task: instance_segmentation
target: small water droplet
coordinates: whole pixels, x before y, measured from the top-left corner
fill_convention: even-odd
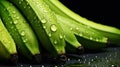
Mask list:
[[[54,25],[51,25],[51,31],[55,32],[56,30],[57,32],[57,28],[56,25],[52,24]]]
[[[41,67],[45,67],[43,64]]]
[[[78,59],[78,61],[81,61],[81,59]]]
[[[29,5],[29,3],[26,4]]]
[[[83,36],[83,34],[81,33],[78,34],[81,36]]]
[[[27,7],[30,9],[30,6]]]
[[[22,63],[20,66],[23,67]]]
[[[46,26],[44,24],[43,28],[46,29]]]
[[[65,38],[67,36],[64,35],[63,37]]]
[[[67,61],[70,61],[70,58],[68,58]]]
[[[54,66],[57,67],[59,66]]]
[[[28,66],[31,67],[32,67],[32,65]]]
[[[25,34],[25,32],[23,30],[21,33],[21,36],[24,36]]]
[[[47,21],[44,19],[41,20],[42,23],[46,23]]]
[[[13,15],[14,14],[17,12],[13,11]]]
[[[56,41],[55,39],[54,44],[57,44],[57,40]]]
[[[21,4],[21,1],[19,1],[19,4]]]
[[[90,41],[91,40],[94,38],[90,37]]]
[[[14,29],[13,25],[11,28],[12,29]]]
[[[26,7],[27,6],[22,7],[25,9]]]
[[[88,62],[88,65],[92,64],[90,63],[92,62]]]
[[[12,24],[12,21],[10,21],[10,24]]]
[[[16,18],[16,17],[15,13],[13,17]]]
[[[71,32],[73,29],[74,28],[70,28]]]
[[[111,65],[111,67],[115,67],[115,65]]]
[[[91,59],[91,61],[94,61],[94,59]]]
[[[61,39],[64,37],[60,34],[59,38],[60,36],[60,40]]]
[[[80,29],[78,28],[77,26],[76,30]]]
[[[51,37],[51,33],[49,33],[48,36]]]
[[[23,39],[23,42],[27,42],[27,39]]]
[[[97,38],[96,41],[99,41]]]
[[[15,21],[14,20],[14,24],[17,24],[19,22]]]
[[[16,18],[17,19],[19,19],[18,15]]]

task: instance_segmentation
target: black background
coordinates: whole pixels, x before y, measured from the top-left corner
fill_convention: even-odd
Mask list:
[[[105,1],[99,0],[101,1],[98,0],[94,1],[90,0],[86,1],[87,0],[60,0],[62,3],[75,12],[84,17],[85,17],[90,20],[94,21],[98,23],[101,23],[107,25],[113,26],[119,28],[120,28],[120,24],[119,26],[120,22],[120,9],[119,11],[120,7],[120,6],[119,2],[115,1],[116,0],[111,1],[107,0],[109,1]]]

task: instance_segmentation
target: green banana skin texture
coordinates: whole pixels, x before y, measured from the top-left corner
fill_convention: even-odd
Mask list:
[[[39,39],[42,44],[42,46],[50,52],[54,57],[58,57],[60,55],[65,54],[65,42],[64,38],[59,38],[61,37],[65,36],[64,35],[61,28],[57,22],[56,17],[55,18],[54,14],[44,2],[43,0],[34,0],[36,1],[32,0],[8,0],[10,1],[16,5],[22,12],[28,20],[30,23],[33,29],[36,33]]]
[[[17,63],[18,59],[17,53],[16,46],[14,41],[5,27],[0,17],[0,61],[8,62],[6,61],[13,63]],[[15,58],[12,57],[15,56]],[[12,47],[12,48],[11,49],[11,47]],[[12,62],[12,60],[13,60],[13,61]]]
[[[65,35],[65,38],[64,36],[66,43],[67,41],[66,48],[66,52],[71,53],[75,53],[80,54],[84,52],[84,48],[83,47],[78,41],[75,36],[73,32],[69,30],[68,26],[63,23],[62,24],[62,19],[60,20],[59,18],[58,21],[63,30],[63,31]]]
[[[119,44],[120,42],[119,43],[120,38],[119,35],[120,37],[120,29],[119,29],[115,27],[105,25],[97,23],[94,22],[87,19],[83,17],[82,17],[76,13],[72,11],[61,3],[59,0],[44,0],[48,5],[49,3],[50,8],[57,13],[63,16],[68,17],[71,19],[75,20],[76,21],[81,24],[84,24],[85,26],[89,26],[94,29],[96,30],[104,36],[108,38],[109,39],[109,43],[112,44]]]
[[[107,43],[107,41],[108,39],[102,35],[97,32],[96,30],[92,29],[91,28],[78,23],[77,22],[66,17],[64,17],[60,15],[56,14],[57,19],[62,22],[60,23],[66,25],[66,28],[67,26],[69,30],[73,32],[76,36],[79,42],[83,45],[85,49],[96,50],[101,49],[105,47],[106,47]]]
[[[2,19],[4,24],[9,32],[13,38],[16,44],[17,48],[21,55],[22,55],[26,58],[30,60],[35,60],[35,62],[39,62],[42,60],[37,58],[40,58],[40,52],[39,45],[37,41],[37,39],[35,35],[30,27],[19,11],[14,7],[15,6],[10,3],[10,2],[3,0],[1,0],[0,3],[1,4],[0,9],[1,19]]]

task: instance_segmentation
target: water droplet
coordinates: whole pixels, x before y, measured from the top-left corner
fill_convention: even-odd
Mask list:
[[[19,19],[18,15],[16,18],[17,19]]]
[[[21,33],[21,36],[24,36],[25,34],[25,32],[23,30]]]
[[[30,6],[27,7],[30,9]]]
[[[27,39],[23,39],[23,42],[27,42]]]
[[[51,33],[49,33],[48,36],[51,37]]]
[[[92,62],[88,62],[88,65],[92,64],[90,63]]]
[[[10,24],[12,24],[12,21],[10,21]]]
[[[80,29],[78,28],[77,26],[76,30]]]
[[[45,67],[43,64],[41,67]]]
[[[56,41],[55,39],[54,44],[57,44],[57,40]]]
[[[61,39],[64,37],[60,34],[59,38],[60,36],[60,40]]]
[[[90,41],[91,40],[94,38],[90,37]]]
[[[51,31],[55,32],[56,30],[57,32],[57,28],[56,25],[52,24],[54,25],[51,25]]]
[[[26,6],[23,7],[26,8]]]
[[[41,20],[42,23],[46,23],[47,21],[44,19]]]
[[[59,66],[54,66],[57,67]]]
[[[94,59],[91,59],[91,61],[94,61]]]
[[[19,22],[15,21],[14,20],[14,24],[17,24]]]
[[[19,4],[21,4],[21,1],[19,1]]]
[[[20,66],[23,67],[22,63]]]
[[[67,36],[64,35],[63,37],[65,38]]]
[[[73,29],[74,28],[70,28],[71,32]]]
[[[99,41],[97,38],[96,41]]]
[[[29,3],[26,4],[29,5]]]
[[[78,61],[81,61],[81,59],[78,59]]]
[[[68,58],[67,61],[70,61],[70,58]]]
[[[46,29],[46,26],[44,24],[43,28]]]
[[[15,13],[13,17],[16,18],[16,17]]]
[[[32,67],[32,65],[28,66],[31,67]]]
[[[81,33],[78,34],[81,36],[83,36],[83,34]]]
[[[13,15],[14,14],[17,12],[13,11]]]
[[[12,29],[14,29],[13,25],[11,28]]]
[[[111,67],[115,67],[115,65],[111,65]]]

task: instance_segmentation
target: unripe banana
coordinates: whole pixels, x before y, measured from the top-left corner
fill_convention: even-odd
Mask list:
[[[3,61],[6,62],[10,62],[14,64],[16,64],[18,60],[17,52],[15,42],[14,41],[5,27],[0,17],[0,61],[3,62]],[[1,5],[0,4],[0,6],[1,6]]]
[[[119,39],[120,41],[120,36],[119,38],[120,34],[120,29],[119,29],[115,27],[105,25],[96,23],[85,18],[79,15],[68,8],[64,5],[58,0],[44,0],[50,7],[52,10],[61,15],[66,17],[70,17],[69,18],[74,20],[81,24],[85,24],[83,25],[88,26],[96,30],[104,36],[108,38],[109,42],[109,43],[114,44],[119,44],[120,43]]]
[[[10,1],[16,5],[22,12],[30,23],[30,24],[36,33],[38,37],[41,42],[43,47],[49,51],[55,58],[57,57],[65,54],[65,42],[63,37],[64,35],[62,29],[59,24],[58,25],[55,15],[54,17],[54,12],[52,12],[46,3],[42,0],[8,0]]]
[[[39,62],[41,61],[39,46],[37,39],[34,33],[29,25],[21,14],[16,7],[9,2],[5,0],[1,0],[0,3],[0,11],[1,19],[2,19],[5,26],[13,38],[16,44],[17,48],[21,55],[22,55],[26,58],[30,60],[34,60],[35,62]]]
[[[66,25],[67,28],[68,26],[68,30],[72,31],[76,36],[78,40],[86,49],[94,50],[98,49],[96,50],[101,49],[105,47],[106,47],[107,42],[107,38],[100,34],[96,31],[93,29],[91,29],[91,28],[84,25],[80,24],[73,20],[66,17],[64,17],[60,15],[56,14],[57,19],[59,19],[60,20],[62,25]]]

